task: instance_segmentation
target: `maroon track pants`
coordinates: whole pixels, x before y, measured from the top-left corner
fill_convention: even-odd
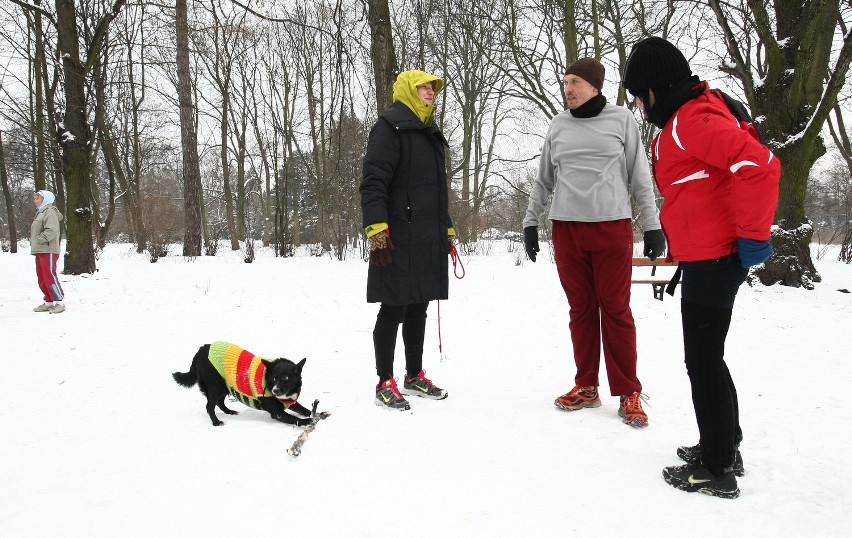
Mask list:
[[[60,254],[48,253],[35,254],[36,271],[39,287],[44,295],[44,302],[62,301],[65,297],[57,275],[57,262]]]
[[[636,329],[630,306],[630,286],[632,266],[633,234],[631,220],[625,219],[615,221],[591,222],[553,221],[552,235],[554,252],[559,278],[569,303],[569,326],[577,370],[575,384],[585,386],[599,386],[600,349],[602,341],[608,381],[612,395],[629,395],[642,389],[636,374]]]

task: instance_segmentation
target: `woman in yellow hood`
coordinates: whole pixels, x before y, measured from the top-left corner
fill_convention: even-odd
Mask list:
[[[402,393],[438,400],[446,398],[448,393],[426,378],[422,363],[427,308],[430,301],[448,298],[448,256],[450,237],[454,235],[448,209],[448,190],[445,157],[446,140],[433,121],[435,96],[445,85],[440,78],[422,71],[411,70],[400,73],[393,87],[393,103],[380,117],[371,130],[364,162],[361,187],[363,221],[370,248],[367,289],[367,302],[381,304],[373,333],[376,366],[379,382],[376,388],[375,403],[387,409],[404,410],[411,408]],[[404,342],[406,371],[401,392],[397,385],[393,370],[394,354],[400,323]]]
[[[392,98],[394,102],[400,102],[412,110],[419,119],[425,124],[430,124],[434,111],[434,99],[444,86],[443,80],[431,74],[417,70],[408,70],[399,74],[394,84]]]

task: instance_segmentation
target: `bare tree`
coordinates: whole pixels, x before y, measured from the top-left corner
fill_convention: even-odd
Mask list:
[[[740,82],[754,116],[758,118],[758,127],[783,166],[779,200],[772,237],[775,253],[756,274],[762,283],[768,285],[776,283],[810,289],[821,279],[812,262],[809,248],[813,230],[805,212],[805,199],[809,175],[815,162],[826,150],[820,133],[836,102],[845,81],[852,57],[852,33],[845,29],[852,16],[846,1],[776,0],[768,2],[749,0],[725,3],[709,0],[709,4],[726,45],[727,55],[720,68]]]
[[[480,213],[487,193],[492,166],[500,160],[496,147],[501,123],[508,119],[507,102],[510,81],[504,70],[495,66],[509,61],[508,53],[500,49],[498,36],[499,26],[493,19],[481,17],[471,9],[468,2],[453,0],[444,2],[444,11],[437,18],[443,29],[437,34],[444,36],[440,43],[431,42],[434,48],[443,47],[434,54],[444,57],[437,60],[446,66],[447,76],[452,82],[448,87],[444,102],[451,102],[444,107],[452,112],[458,122],[461,133],[460,156],[456,159],[448,176],[460,179],[459,203],[454,205],[454,225],[461,241],[467,244],[478,238]]]
[[[370,48],[376,92],[377,113],[379,114],[392,104],[392,87],[398,72],[388,0],[367,0],[367,17],[370,28],[371,38],[371,44]]]
[[[93,273],[96,269],[93,244],[90,173],[90,145],[92,141],[92,132],[88,124],[86,81],[106,36],[109,24],[118,14],[126,0],[115,0],[110,10],[99,19],[85,55],[81,57],[75,1],[71,0],[56,0],[56,12],[60,55],[63,63],[65,104],[66,108],[62,129],[59,133],[62,149],[62,161],[67,188],[67,247],[64,270],[66,274]]]
[[[176,0],[175,7],[176,55],[178,82],[178,100],[179,98],[184,194],[184,235],[183,256],[201,256],[201,231],[201,195],[202,191],[197,138],[196,123],[192,83],[190,75],[189,52],[188,13],[186,0]]]
[[[852,177],[852,144],[845,126],[842,109],[838,103],[834,108],[834,115],[836,127],[829,117],[828,125],[833,140],[845,165],[845,180],[836,181],[842,185],[840,196],[844,201],[843,208],[844,208],[843,221],[839,228],[841,236],[841,248],[837,259],[852,264],[852,181],[848,178]]]
[[[2,136],[2,131],[0,131],[0,186],[2,190],[6,206],[10,245],[10,253],[17,253],[17,239],[18,241],[14,209],[14,203],[9,184],[7,171],[5,154]]]
[[[34,130],[36,158],[35,160],[34,175],[36,190],[44,189],[46,185],[46,147],[45,134],[44,79],[41,73],[46,62],[44,38],[42,22],[42,12],[35,9],[32,13],[32,26],[34,42],[32,78],[34,83],[34,111],[35,119]],[[34,5],[40,5],[41,0],[35,0]]]

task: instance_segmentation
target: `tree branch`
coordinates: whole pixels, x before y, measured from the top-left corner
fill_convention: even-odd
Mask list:
[[[754,83],[752,75],[742,54],[736,37],[728,22],[727,17],[723,11],[718,0],[709,0],[709,4],[716,17],[717,21],[725,39],[726,48],[736,65],[735,69],[722,69],[724,71],[734,75],[742,81],[744,90],[750,109],[754,110]],[[770,34],[770,38],[774,40]]]
[[[267,16],[256,11],[238,0],[231,0],[232,3],[252,14],[257,17],[270,22],[292,24],[298,27],[311,29],[327,35],[333,36],[333,33],[322,28],[304,23],[290,18],[278,18]]]
[[[847,134],[843,119],[841,107],[837,104],[833,109],[837,124],[836,130],[829,116],[827,122],[829,129],[831,135],[839,152],[846,163],[848,171],[852,172],[852,145]]]
[[[852,62],[852,31],[848,31],[844,37],[843,45],[839,52],[836,63],[830,73],[827,85],[812,117],[802,134],[806,138],[817,137],[821,130],[837,100],[838,95],[845,83],[847,73]]]
[[[255,16],[267,21],[279,23],[285,23],[296,24],[302,26],[301,24],[289,18],[276,18],[265,15],[258,12],[254,10],[248,6],[237,0],[231,0],[233,4],[237,5]]]
[[[21,0],[11,0],[11,2],[15,4],[20,6],[26,10],[38,12],[49,19],[56,26],[56,21],[51,13],[43,8],[37,5]]]
[[[125,4],[126,0],[115,0],[110,12],[106,13],[97,26],[90,46],[88,52],[87,58],[84,67],[84,73],[90,72],[97,56],[100,52],[101,45],[106,35],[109,25],[117,16],[123,5]]]
[[[779,49],[778,44],[772,29],[771,24],[766,8],[766,2],[763,0],[748,0],[749,7],[754,15],[753,19],[760,42],[764,44],[770,54],[777,54]],[[710,3],[717,3],[715,0]]]

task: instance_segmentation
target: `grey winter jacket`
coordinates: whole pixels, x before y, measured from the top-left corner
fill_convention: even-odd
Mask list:
[[[48,204],[39,210],[31,226],[30,246],[32,255],[43,253],[49,253],[60,254],[61,221],[63,217],[59,210],[52,204]]]

